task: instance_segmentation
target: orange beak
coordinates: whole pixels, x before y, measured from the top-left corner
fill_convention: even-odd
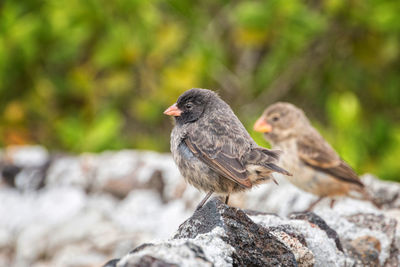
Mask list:
[[[166,115],[178,117],[181,115],[182,112],[183,111],[178,108],[176,103],[175,103],[172,105],[167,109],[163,112]]]
[[[256,122],[254,125],[254,130],[258,132],[265,133],[271,132],[272,130],[272,129],[271,125],[266,122],[263,117],[260,117]]]

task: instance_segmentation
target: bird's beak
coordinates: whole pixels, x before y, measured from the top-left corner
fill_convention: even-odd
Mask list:
[[[172,105],[163,112],[166,115],[178,117],[181,115],[182,112],[183,111],[178,108],[176,103],[175,103]]]
[[[271,132],[272,130],[272,126],[265,121],[263,117],[260,117],[256,122],[254,125],[254,130],[258,132],[265,133]]]

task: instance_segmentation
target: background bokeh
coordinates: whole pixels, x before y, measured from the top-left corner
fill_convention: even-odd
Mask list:
[[[0,146],[39,143],[53,150],[76,152],[129,148],[168,151],[171,121],[161,113],[185,90],[194,87],[215,89],[231,106],[260,145],[267,145],[261,135],[251,131],[252,125],[266,106],[276,101],[290,101],[304,109],[314,124],[350,164],[360,173],[371,172],[384,179],[400,179],[400,2],[387,0],[263,1],[236,1],[210,0],[196,1],[174,0],[167,1],[147,0],[34,0],[24,1],[6,0],[0,2]]]

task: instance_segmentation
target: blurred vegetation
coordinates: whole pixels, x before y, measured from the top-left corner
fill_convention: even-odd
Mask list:
[[[161,113],[186,89],[196,87],[215,89],[232,107],[250,131],[256,119],[266,106],[276,101],[290,101],[304,109],[315,125],[345,159],[360,173],[371,172],[385,179],[400,180],[400,2],[385,0],[238,1],[214,0],[195,1],[173,0],[166,1],[148,0],[29,0],[25,1],[3,0],[0,4],[0,145],[39,143],[51,149],[75,152],[130,148],[168,151],[171,121]],[[267,145],[260,134],[250,132],[259,144]]]

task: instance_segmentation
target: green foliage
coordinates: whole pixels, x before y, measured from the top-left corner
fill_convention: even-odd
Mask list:
[[[0,5],[0,143],[4,146],[17,143],[41,143],[52,149],[60,149],[76,152],[126,148],[149,149],[168,152],[171,121],[161,114],[186,89],[194,87],[213,88],[230,104],[258,143],[267,146],[261,135],[251,131],[252,125],[265,107],[276,101],[290,101],[304,109],[315,125],[349,163],[359,172],[372,172],[385,179],[400,180],[400,59],[400,2],[387,0],[363,1],[330,0],[316,1],[275,0],[249,1],[118,0],[114,1],[96,0],[38,0],[20,1],[4,0]]]

